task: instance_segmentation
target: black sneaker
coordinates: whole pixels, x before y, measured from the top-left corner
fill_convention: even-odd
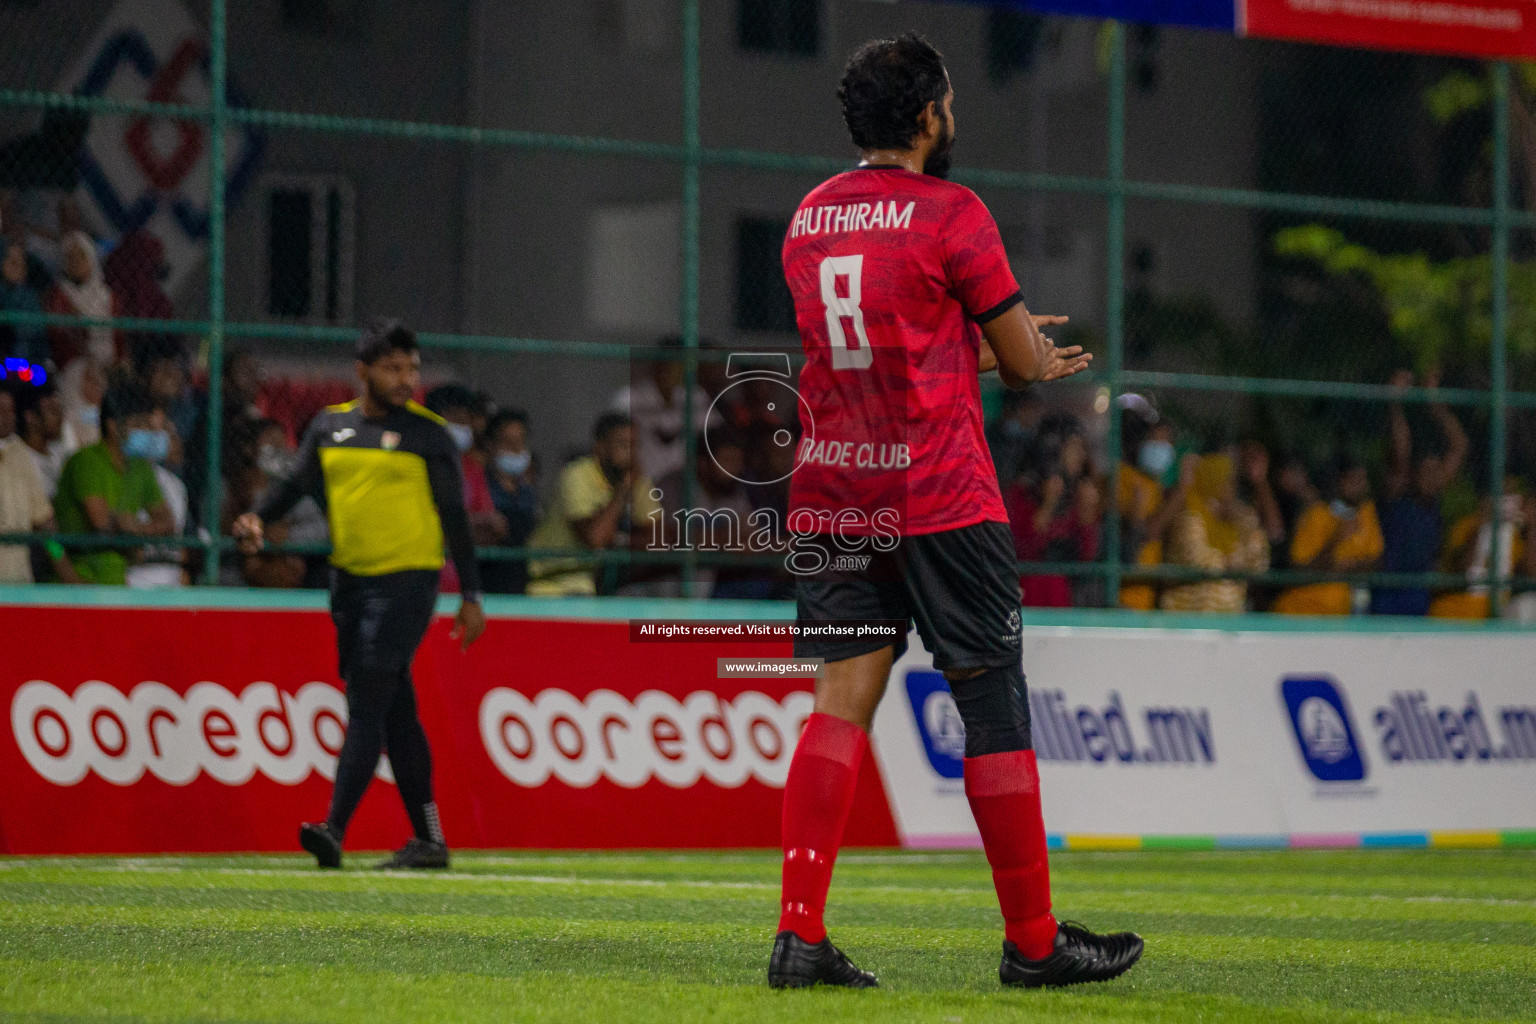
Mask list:
[[[814,944],[805,941],[792,931],[787,930],[777,934],[768,971],[769,986],[773,988],[802,988],[821,984],[853,988],[879,987],[876,976],[853,965],[846,956],[826,938]]]
[[[340,867],[342,858],[342,842],[331,830],[327,824],[302,823],[299,832],[299,843],[303,849],[315,856],[320,868],[335,869]]]
[[[381,870],[404,869],[446,869],[449,865],[449,851],[444,843],[428,841],[413,837],[393,855],[377,864],[376,868]]]
[[[1119,976],[1135,964],[1143,952],[1144,944],[1141,937],[1131,932],[1098,935],[1075,923],[1063,922],[1058,925],[1054,951],[1044,959],[1033,960],[1023,957],[1014,943],[1005,940],[999,974],[1002,985],[1030,988],[1067,985],[1108,980]]]

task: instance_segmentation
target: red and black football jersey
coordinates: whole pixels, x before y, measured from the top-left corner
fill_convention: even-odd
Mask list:
[[[835,176],[808,195],[796,212],[784,244],[783,263],[807,360],[798,382],[805,409],[791,492],[791,527],[798,532],[830,532],[834,527],[849,535],[889,534],[918,535],[1007,519],[985,437],[978,378],[979,326],[1022,300],[995,222],[980,198],[963,186],[895,167],[863,167]]]

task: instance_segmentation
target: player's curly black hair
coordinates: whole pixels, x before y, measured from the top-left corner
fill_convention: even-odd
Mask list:
[[[856,146],[862,149],[908,149],[919,130],[918,117],[930,102],[941,105],[950,86],[942,55],[922,37],[911,31],[893,39],[872,40],[859,48],[848,61],[838,91],[845,122]]]

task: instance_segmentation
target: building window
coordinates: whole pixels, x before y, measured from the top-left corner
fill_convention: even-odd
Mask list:
[[[285,28],[304,31],[323,31],[331,27],[333,14],[329,0],[281,0],[279,4],[282,22]]]
[[[343,324],[352,321],[355,251],[355,194],[349,181],[335,176],[275,176],[267,179],[261,192],[265,222],[266,254],[262,292],[266,315],[275,319],[323,324]]]
[[[652,334],[679,331],[681,322],[680,292],[682,279],[682,206],[674,201],[597,207],[589,214],[587,235],[586,286],[587,319],[592,326],[619,332]]]
[[[797,330],[793,300],[785,281],[782,263],[782,249],[789,221],[768,218],[742,217],[737,222],[737,247],[736,328],[746,331],[793,332]]]
[[[820,52],[821,33],[820,0],[737,0],[738,43],[746,51],[799,56],[815,56]]]
[[[1029,12],[998,8],[989,11],[986,26],[986,49],[989,81],[995,86],[1004,86],[1018,75],[1026,73],[1033,67],[1043,36],[1047,20],[1043,16]]]

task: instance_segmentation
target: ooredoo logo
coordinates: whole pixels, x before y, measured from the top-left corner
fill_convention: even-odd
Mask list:
[[[171,785],[186,785],[203,773],[226,785],[242,785],[258,772],[280,784],[295,785],[314,772],[332,780],[347,718],[345,696],[333,686],[312,681],[290,695],[268,682],[253,682],[237,695],[218,683],[200,682],[181,695],[159,682],[141,682],[128,694],[102,681],[86,681],[71,696],[50,682],[33,680],[20,687],[11,704],[11,724],[16,743],[29,765],[47,780],[61,786],[75,785],[92,772],[111,784],[127,786],[139,781],[146,772]],[[380,776],[389,780],[388,766],[381,765]]]
[[[1318,780],[1326,782],[1359,782],[1365,778],[1366,769],[1347,706],[1336,682],[1328,677],[1289,677],[1281,682],[1282,695],[1290,715],[1296,739],[1308,769]]]
[[[546,689],[531,699],[508,687],[488,692],[480,704],[479,725],[484,746],[501,774],[520,786],[540,786],[552,777],[572,787],[588,787],[602,777],[623,787],[637,787],[654,778],[674,788],[688,788],[703,778],[720,787],[735,788],[753,778],[768,786],[783,787],[795,745],[815,702],[810,692],[794,692],[780,702],[758,691],[747,691],[729,701],[712,692],[696,691],[682,700],[658,691],[645,691],[632,701],[611,690],[597,690],[582,699],[562,690]]]

